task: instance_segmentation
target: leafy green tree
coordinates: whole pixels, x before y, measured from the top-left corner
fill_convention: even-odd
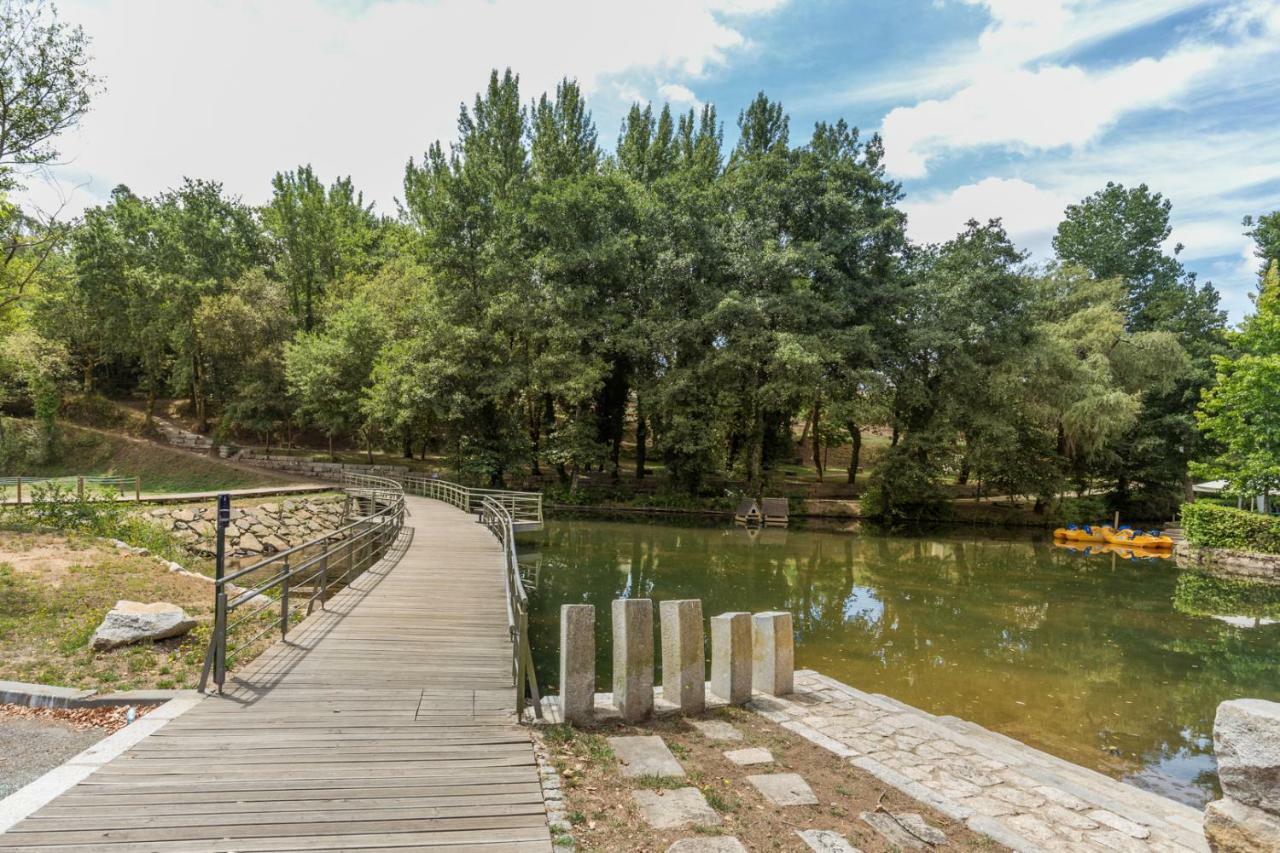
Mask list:
[[[1274,211],[1257,218],[1245,217],[1243,225],[1249,229],[1247,233],[1255,242],[1255,254],[1260,261],[1258,274],[1260,290],[1271,267],[1280,257],[1280,211]]]
[[[1206,435],[1225,449],[1212,466],[1227,478],[1235,492],[1245,496],[1264,495],[1280,491],[1280,380],[1280,261],[1273,260],[1257,297],[1255,311],[1230,338],[1235,354],[1215,356],[1216,383],[1206,391],[1198,413],[1199,425]]]
[[[281,366],[284,362],[285,348],[293,333],[294,322],[284,285],[269,278],[262,270],[253,269],[232,283],[223,292],[203,297],[196,309],[192,324],[206,362],[206,379],[210,396],[220,402],[219,432],[225,435],[236,429],[245,429],[263,435],[269,447],[271,432],[288,417],[285,376]]]
[[[339,178],[326,189],[309,164],[291,172],[277,173],[272,182],[273,199],[262,211],[262,221],[270,242],[275,271],[287,284],[293,313],[305,330],[311,330],[316,323],[315,310],[329,285],[347,273],[370,271],[380,226],[369,205],[364,204],[362,194],[355,190],[350,178]]]
[[[1025,256],[1011,243],[999,219],[983,225],[971,220],[962,233],[942,246],[929,247],[912,260],[908,273],[912,280],[901,304],[895,323],[902,332],[882,363],[892,391],[890,408],[895,441],[873,475],[868,501],[874,512],[893,518],[938,514],[945,496],[941,487],[947,473],[959,471],[962,461],[956,438],[964,436],[990,459],[1020,443],[1022,434],[1008,432],[1002,424],[1012,402],[991,379],[1017,353],[1031,341],[1030,290],[1022,268]]]
[[[367,449],[371,446],[371,422],[363,415],[362,400],[370,383],[374,365],[384,341],[384,328],[378,316],[369,304],[360,299],[353,299],[331,316],[323,329],[299,332],[285,350],[285,376],[290,397],[295,401],[298,413],[303,420],[322,429],[328,435],[330,455],[334,457],[334,440],[337,435],[360,433]]]
[[[1128,327],[1134,331],[1172,332],[1191,359],[1186,366],[1171,365],[1169,379],[1146,393],[1142,412],[1132,429],[1112,444],[1107,475],[1113,484],[1112,501],[1117,508],[1147,514],[1170,514],[1179,501],[1189,495],[1188,465],[1203,453],[1194,415],[1203,390],[1213,379],[1212,356],[1222,351],[1226,316],[1218,307],[1219,296],[1211,284],[1199,285],[1176,258],[1180,246],[1169,256],[1161,246],[1170,234],[1171,202],[1142,185],[1131,190],[1115,183],[1110,185],[1068,209],[1053,244],[1061,261],[1080,265],[1097,278],[1121,278],[1128,291],[1126,311]]]

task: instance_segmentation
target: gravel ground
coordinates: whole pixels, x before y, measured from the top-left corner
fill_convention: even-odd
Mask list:
[[[0,798],[7,796],[103,738],[109,733],[108,729],[95,727],[79,730],[65,723],[41,718],[29,718],[0,715]]]

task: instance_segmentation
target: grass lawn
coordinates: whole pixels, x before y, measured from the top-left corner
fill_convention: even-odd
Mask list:
[[[196,686],[208,641],[213,603],[213,584],[168,571],[156,558],[123,553],[88,536],[0,532],[0,679],[58,685],[109,692],[118,690],[187,688]],[[180,606],[200,623],[186,636],[160,642],[126,646],[98,653],[88,648],[88,640],[108,610],[120,599],[148,602],[166,601]],[[251,656],[242,655],[241,664]]]
[[[182,492],[284,485],[295,480],[270,471],[249,469],[138,439],[62,424],[59,451],[55,461],[21,470],[3,470],[0,474],[6,476],[72,477],[77,476],[140,476],[143,492]],[[6,428],[13,428],[25,422],[7,419]]]

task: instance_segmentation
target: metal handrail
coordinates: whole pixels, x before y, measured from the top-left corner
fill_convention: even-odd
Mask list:
[[[542,493],[469,487],[441,479],[422,475],[410,474],[400,480],[410,493],[447,502],[467,512],[478,512],[481,499],[489,497],[505,507],[511,515],[513,523],[530,522],[540,524],[544,521]]]
[[[235,654],[278,628],[285,639],[290,625],[310,613],[318,602],[322,610],[332,588],[344,584],[381,559],[398,537],[405,515],[403,487],[394,480],[346,471],[341,484],[349,499],[368,504],[368,512],[334,531],[279,552],[215,580],[214,625],[198,688],[204,691],[211,676],[221,693],[229,663]],[[300,587],[309,587],[310,595],[301,599],[290,594]],[[261,617],[279,607],[279,616],[267,620]],[[243,607],[245,612],[234,620],[230,617]],[[246,637],[242,634],[257,627],[257,631]],[[234,633],[236,643],[229,643]]]

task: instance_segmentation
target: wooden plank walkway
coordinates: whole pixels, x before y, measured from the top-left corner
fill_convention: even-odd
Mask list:
[[[410,516],[396,554],[370,570],[241,673],[229,678],[224,696],[211,696],[0,836],[1,849],[136,851],[264,851],[410,848],[438,850],[551,850],[537,768],[528,733],[516,725],[501,553],[494,537],[469,515],[438,501],[406,496]]]

